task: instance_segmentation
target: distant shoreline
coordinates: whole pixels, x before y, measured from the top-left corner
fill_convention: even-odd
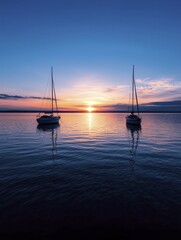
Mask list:
[[[0,113],[44,113],[44,111],[32,110],[0,110]],[[140,111],[140,113],[181,113],[181,111]],[[127,111],[94,111],[91,113],[130,113]],[[88,113],[90,112],[84,111],[58,111],[58,113]]]

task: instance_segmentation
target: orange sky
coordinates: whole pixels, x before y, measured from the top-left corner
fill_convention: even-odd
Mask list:
[[[56,90],[57,94],[58,104],[59,110],[87,110],[88,108],[92,108],[92,110],[113,110],[111,106],[118,104],[128,104],[130,95],[130,84],[118,85],[111,85],[103,82],[97,83],[93,81],[85,82],[81,81],[73,85],[69,88]],[[167,101],[172,100],[173,97],[176,97],[175,92],[178,96],[179,89],[181,89],[181,82],[174,82],[173,79],[165,78],[160,79],[136,79],[138,96],[140,104],[158,101]],[[24,95],[25,98],[14,100],[8,99],[0,101],[0,107],[3,108],[30,109],[36,109],[47,108],[45,109],[51,108],[51,102],[47,100],[37,99],[31,98],[33,94],[30,96]],[[44,97],[40,95],[35,97]]]

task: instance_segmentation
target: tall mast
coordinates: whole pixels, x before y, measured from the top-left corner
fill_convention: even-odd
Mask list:
[[[58,108],[56,94],[55,89],[55,85],[53,81],[53,86],[54,96],[56,108],[56,112],[58,113]]]
[[[138,100],[136,86],[136,82],[135,85],[135,92],[136,102],[138,115],[139,117],[139,107]]]
[[[134,66],[133,64],[133,68],[132,79],[132,112],[130,113],[134,114],[134,84],[135,86],[134,77]]]
[[[52,100],[52,115],[53,113],[53,67],[51,67],[51,86]]]

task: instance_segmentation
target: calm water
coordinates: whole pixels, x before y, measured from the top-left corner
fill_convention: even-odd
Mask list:
[[[56,233],[61,237],[65,236],[82,234],[86,240],[89,236],[93,239],[104,235],[108,237],[118,236],[127,238],[136,235],[141,236],[145,233],[176,234],[181,237],[181,130],[181,114],[142,114],[143,121],[141,129],[127,128],[125,124],[125,114],[100,114],[96,113],[78,114],[62,114],[61,126],[47,127],[38,127],[35,120],[36,114],[4,114],[0,113],[0,234],[27,234],[37,236],[49,236]]]

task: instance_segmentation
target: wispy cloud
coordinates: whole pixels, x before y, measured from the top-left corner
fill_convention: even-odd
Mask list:
[[[52,98],[45,98],[34,96],[27,96],[13,95],[3,94],[1,93],[0,95],[0,99],[3,100],[14,100],[29,99],[40,99],[41,100],[42,99],[49,100]]]
[[[125,85],[118,85],[120,86],[109,87],[106,89],[105,90],[106,93],[110,93],[117,92],[121,91],[127,88],[129,86]]]
[[[153,79],[148,78],[144,79],[140,79],[136,80],[138,87],[138,93],[141,98],[142,102],[151,102],[155,100],[162,101],[164,101],[178,99],[180,98],[181,88],[181,82],[177,81],[176,81],[172,78],[167,78]]]

